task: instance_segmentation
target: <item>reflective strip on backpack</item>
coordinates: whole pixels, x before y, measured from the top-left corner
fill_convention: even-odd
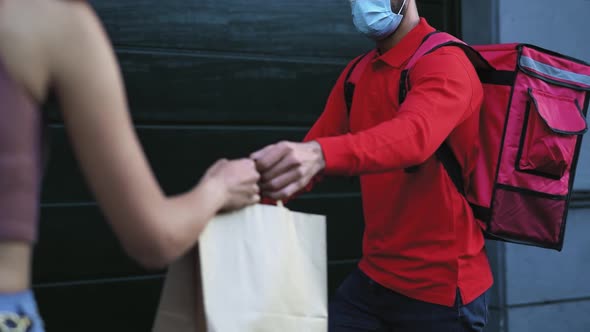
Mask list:
[[[572,72],[551,66],[537,61],[529,57],[523,55],[520,59],[520,64],[521,66],[539,73],[559,80],[564,81],[572,82],[584,85],[590,87],[590,76],[585,75]]]

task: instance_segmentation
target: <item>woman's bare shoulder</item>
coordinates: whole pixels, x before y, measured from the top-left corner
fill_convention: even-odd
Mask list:
[[[5,65],[12,76],[28,89],[35,99],[42,101],[45,97],[51,81],[52,66],[57,57],[61,57],[73,52],[84,42],[90,30],[96,30],[96,18],[92,9],[85,1],[37,0],[0,0],[0,59]]]

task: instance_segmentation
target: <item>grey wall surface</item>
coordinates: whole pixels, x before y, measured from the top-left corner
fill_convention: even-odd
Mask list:
[[[590,204],[587,193],[590,189],[590,135],[586,135],[579,163],[575,186],[575,202],[572,206],[568,217],[564,248],[562,252],[558,252],[536,248],[493,242],[488,242],[488,250],[495,278],[491,299],[492,314],[488,332],[547,332],[552,331],[583,332],[590,331],[590,287],[587,282],[590,277],[590,243],[587,236],[590,232]],[[590,0],[570,0],[560,1],[538,0],[464,0],[462,4],[462,30],[464,40],[473,44],[522,42],[534,44],[590,63],[590,35],[588,31],[587,17],[590,13]]]
[[[505,310],[507,322],[505,331],[516,332],[551,332],[555,331],[582,332],[590,331],[590,286],[588,282],[590,271],[588,264],[590,260],[590,242],[587,237],[590,232],[590,209],[577,209],[573,208],[570,212],[566,234],[566,242],[562,252],[547,251],[542,249],[512,245],[506,245],[504,278],[505,294]]]
[[[496,43],[498,39],[497,16],[497,2],[494,0],[483,0],[475,1],[462,1],[462,34],[463,40],[474,45]]]

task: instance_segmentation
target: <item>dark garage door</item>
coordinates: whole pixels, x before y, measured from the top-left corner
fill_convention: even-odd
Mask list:
[[[372,45],[354,31],[347,0],[194,0],[126,0],[97,0],[91,2],[104,22],[116,48],[124,74],[132,112],[138,133],[160,182],[168,193],[177,193],[192,187],[208,164],[221,157],[241,157],[258,148],[281,139],[300,140],[322,110],[328,93],[344,65],[353,57],[369,49]],[[34,281],[39,303],[49,331],[110,331],[150,331],[163,279],[163,271],[146,271],[126,258],[89,194],[71,153],[59,116],[52,116],[52,156],[43,194],[41,238],[35,253]],[[359,259],[362,230],[362,215],[358,188],[348,179],[329,179],[312,193],[290,203],[292,209],[323,214],[329,217],[329,277],[331,291]],[[459,0],[421,0],[419,5],[423,14],[437,28],[457,34],[459,30]]]

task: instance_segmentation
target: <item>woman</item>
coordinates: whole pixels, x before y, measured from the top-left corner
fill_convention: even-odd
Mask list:
[[[219,161],[210,168],[195,187],[186,193],[171,197],[165,196],[151,171],[132,127],[121,76],[113,51],[99,21],[88,4],[81,1],[38,0],[0,0],[0,330],[22,327],[19,331],[44,331],[30,289],[31,248],[36,238],[36,224],[41,173],[41,117],[39,106],[45,99],[50,88],[54,89],[60,104],[66,128],[86,179],[113,230],[130,256],[148,268],[164,267],[194,246],[205,224],[220,211],[237,209],[259,202],[258,175],[252,160]]]

